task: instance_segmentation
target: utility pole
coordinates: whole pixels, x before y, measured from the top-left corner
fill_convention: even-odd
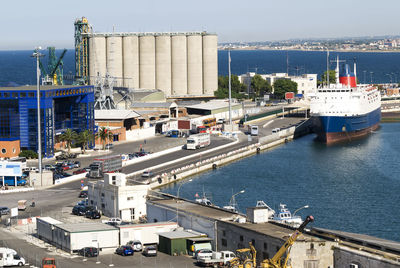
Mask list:
[[[232,128],[232,123],[231,106],[231,67],[230,65],[231,61],[230,52],[230,48],[228,51],[228,71],[229,87],[229,124]]]

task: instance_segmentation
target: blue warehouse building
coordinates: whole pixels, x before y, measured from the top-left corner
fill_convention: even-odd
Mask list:
[[[88,129],[94,132],[94,86],[60,86],[46,85],[40,87],[41,124],[42,152],[44,157],[50,157],[54,156],[55,145],[58,143],[58,135],[62,134],[65,130],[69,128],[78,132]],[[21,150],[32,150],[37,152],[38,148],[37,133],[38,128],[37,115],[37,95],[36,86],[25,86],[21,87],[0,87],[0,157],[10,157],[17,156]]]

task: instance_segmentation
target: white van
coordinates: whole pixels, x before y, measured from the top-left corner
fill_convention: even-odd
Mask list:
[[[24,266],[25,264],[25,259],[19,256],[15,250],[9,248],[5,248],[3,247],[1,248],[0,249],[0,267],[13,266]]]

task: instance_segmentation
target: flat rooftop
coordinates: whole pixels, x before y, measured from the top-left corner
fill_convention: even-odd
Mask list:
[[[119,230],[113,226],[111,226],[107,224],[95,222],[88,222],[86,223],[77,223],[61,224],[57,224],[56,226],[61,229],[67,232],[74,233],[88,232],[103,231],[108,231]]]
[[[121,120],[139,117],[140,115],[137,113],[131,110],[121,110],[115,109],[117,110],[95,110],[95,120]]]
[[[178,211],[184,211],[191,214],[196,215],[213,220],[218,220],[227,222],[238,227],[256,232],[280,239],[285,240],[294,232],[294,229],[271,223],[261,223],[255,224],[248,222],[244,223],[240,223],[233,221],[235,219],[239,217],[244,217],[244,216],[218,208],[203,205],[193,202],[191,202],[179,199],[177,204],[176,199],[162,199],[160,200],[151,200],[147,201],[163,206],[168,207],[176,211],[178,205]],[[324,240],[314,236],[303,234],[298,240],[312,240],[314,241],[319,240],[323,241]]]
[[[62,224],[64,223],[50,217],[40,217],[36,219],[40,220],[38,221],[43,221],[49,224]]]
[[[44,91],[62,89],[70,89],[77,88],[92,87],[94,86],[82,85],[41,85],[40,87],[40,91]],[[35,91],[37,90],[37,86],[35,85],[29,85],[29,86],[9,87],[0,87],[0,91]]]
[[[215,110],[229,107],[229,102],[225,101],[211,101],[207,102],[198,104],[185,106],[187,108],[191,109],[210,110]],[[231,107],[233,108],[231,109],[240,109],[242,106],[242,104],[238,103],[232,103]]]
[[[191,238],[204,236],[206,235],[197,232],[191,231],[171,231],[173,232],[168,232],[158,233],[159,236],[162,236],[171,239],[172,239]]]

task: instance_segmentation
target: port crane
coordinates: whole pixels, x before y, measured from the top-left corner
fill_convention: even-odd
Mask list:
[[[305,228],[307,224],[314,221],[314,217],[312,216],[307,216],[306,220],[300,225],[284,244],[272,258],[264,260],[261,263],[261,268],[287,268],[292,267],[287,265],[288,260],[289,258],[289,254],[287,251],[294,243],[297,239],[299,235],[301,235]],[[284,258],[285,253],[286,253],[286,257]]]
[[[42,81],[42,85],[62,85],[64,84],[63,77],[63,60],[62,60],[64,56],[68,49],[64,49],[61,54],[59,58],[57,60],[55,53],[55,47],[48,47],[49,55],[47,67],[47,71],[44,67],[42,61],[39,61],[39,65],[41,72],[43,75]]]

